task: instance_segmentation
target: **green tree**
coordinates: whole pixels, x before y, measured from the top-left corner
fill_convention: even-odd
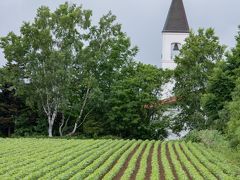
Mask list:
[[[239,31],[237,36],[236,37],[236,47],[232,49],[231,53],[229,53],[226,64],[227,64],[227,68],[226,71],[228,72],[228,76],[234,84],[232,88],[232,101],[229,101],[225,108],[229,114],[228,115],[228,125],[227,132],[230,137],[231,141],[235,144],[234,145],[240,144],[240,113],[239,115],[240,109],[240,82],[240,55],[240,31]]]
[[[40,111],[44,112],[47,117],[49,126],[48,131],[49,137],[53,136],[53,131],[54,123],[59,115],[62,115],[59,130],[60,135],[66,134],[73,135],[80,126],[85,122],[86,118],[105,98],[111,86],[120,70],[130,62],[137,52],[137,48],[132,48],[130,40],[121,29],[121,25],[115,22],[117,17],[109,13],[102,17],[97,25],[91,25],[91,12],[75,5],[70,6],[66,3],[58,7],[57,11],[51,12],[48,7],[42,7],[38,9],[36,17],[32,23],[24,23],[21,29],[19,36],[11,32],[5,37],[1,38],[1,44],[8,62],[6,67],[11,67],[12,84],[16,91],[20,95],[26,95],[27,99],[28,105],[39,107]],[[66,133],[66,129],[71,132]]]
[[[226,126],[229,120],[229,109],[228,105],[233,99],[232,94],[236,86],[238,86],[238,82],[240,66],[240,58],[239,60],[240,52],[240,34],[239,32],[237,37],[236,35],[236,43],[237,41],[236,47],[231,50],[231,51],[227,53],[227,58],[224,60],[219,62],[214,69],[212,74],[209,75],[207,88],[206,93],[202,98],[202,104],[208,118],[208,124],[212,126],[212,128],[219,130],[223,132],[226,130]],[[234,96],[235,102],[237,98],[237,94],[235,91]],[[232,115],[231,109],[235,109],[233,108],[229,108]],[[230,105],[232,107],[235,105]]]
[[[69,86],[74,59],[83,45],[80,40],[83,39],[84,34],[80,33],[79,29],[86,30],[90,25],[90,19],[91,12],[89,11],[82,10],[82,8],[73,6],[69,7],[67,2],[59,7],[53,14],[48,7],[42,7],[38,9],[36,17],[33,23],[25,23],[21,28],[21,32],[19,36],[11,32],[5,37],[1,39],[1,46],[4,50],[5,56],[8,62],[8,66],[17,66],[17,83],[14,84],[17,88],[18,93],[28,94],[27,100],[29,105],[36,104],[43,109],[47,117],[49,126],[48,131],[49,137],[52,137],[53,126],[58,113],[63,105],[66,101],[66,91]]]
[[[166,130],[166,122],[160,122],[159,120],[162,114],[161,108],[158,103],[159,99],[161,96],[161,86],[165,81],[165,77],[163,71],[151,65],[145,65],[140,63],[138,64],[134,64],[125,69],[121,75],[125,76],[115,83],[111,88],[110,97],[108,101],[109,105],[109,111],[107,114],[107,120],[106,124],[108,131],[115,135],[126,138],[140,138],[144,139],[149,138],[155,138],[164,137],[167,135]]]
[[[216,129],[222,132],[225,130],[226,124],[227,123],[229,119],[227,113],[228,115],[228,113],[225,107],[227,103],[228,102],[232,100],[232,96],[231,94],[235,86],[233,79],[229,76],[228,65],[225,61],[220,61],[213,70],[213,73],[209,76],[208,80],[208,84],[206,89],[206,93],[202,96],[201,101],[202,106],[205,113],[207,117],[206,126],[211,128]]]
[[[229,102],[228,107],[227,107],[229,111],[229,116],[230,118],[228,123],[228,127],[227,131],[229,136],[230,136],[232,143],[236,144],[240,144],[240,79],[239,77],[236,83],[236,87],[234,92],[233,93],[233,101]]]
[[[216,62],[222,59],[224,51],[224,47],[220,45],[218,37],[215,36],[213,29],[206,29],[208,30],[199,29],[195,35],[192,31],[190,34],[182,48],[179,56],[175,60],[177,66],[174,72],[174,78],[176,82],[174,89],[174,92],[178,99],[177,104],[179,111],[178,115],[174,119],[175,130],[181,130],[185,125],[191,129],[205,129],[208,125],[206,117],[200,102],[202,96],[206,91],[208,81],[208,77],[212,72]]]

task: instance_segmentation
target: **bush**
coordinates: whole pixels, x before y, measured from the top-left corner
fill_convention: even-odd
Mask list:
[[[188,141],[189,143],[189,141],[198,143],[202,141],[201,140],[199,136],[199,131],[195,130],[190,131],[185,137],[184,140]]]
[[[208,147],[213,148],[221,148],[225,147],[225,148],[229,146],[229,144],[225,137],[219,131],[215,130],[204,130],[198,131],[194,130],[190,132],[185,138],[186,141],[198,142],[202,143]]]

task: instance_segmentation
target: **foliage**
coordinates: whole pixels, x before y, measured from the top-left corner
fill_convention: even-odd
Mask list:
[[[179,131],[185,126],[191,129],[202,129],[207,128],[209,124],[205,118],[205,114],[200,103],[201,97],[206,91],[206,87],[208,82],[208,76],[212,73],[214,66],[217,61],[221,60],[224,52],[224,47],[220,45],[218,37],[215,36],[213,29],[199,29],[197,34],[191,32],[182,48],[179,56],[175,60],[177,66],[174,72],[174,78],[176,82],[174,89],[174,93],[178,98],[178,103],[179,113],[174,120],[175,126],[175,130]]]
[[[9,70],[4,77],[10,82],[17,95],[25,98],[27,105],[31,107],[33,111],[38,108],[40,114],[46,114],[49,126],[48,132],[50,137],[54,134],[55,121],[58,121],[60,135],[73,135],[88,119],[89,115],[94,115],[95,118],[102,117],[106,114],[108,108],[101,106],[109,95],[112,84],[117,80],[122,68],[128,66],[137,52],[137,48],[132,46],[130,40],[122,30],[120,24],[116,23],[116,16],[112,15],[111,12],[101,18],[97,25],[91,25],[91,18],[92,12],[89,10],[84,10],[81,6],[71,5],[67,3],[61,5],[52,13],[48,7],[43,6],[38,9],[36,17],[32,23],[25,22],[20,30],[20,36],[10,32],[6,37],[2,37],[0,44],[3,49],[7,62],[5,69]],[[102,133],[102,124],[103,119],[98,120],[92,118],[95,122],[88,123],[88,125],[98,124],[98,129],[88,133],[93,135]],[[85,125],[84,129],[89,128]]]
[[[206,94],[202,95],[201,103],[205,112],[207,116],[207,125],[222,132],[224,132],[227,123],[229,119],[228,117],[228,113],[225,107],[226,107],[227,102],[231,101],[232,99],[231,93],[235,85],[228,69],[229,65],[228,63],[224,61],[220,61],[213,70],[213,73],[209,76],[208,81],[207,89],[206,90]]]
[[[219,131],[215,130],[202,130],[200,131],[194,130],[190,132],[184,139],[187,141],[202,143],[206,146],[212,148],[224,148],[228,147],[228,143],[225,136],[220,133]]]
[[[237,35],[236,38],[237,43],[235,48],[233,50],[232,48],[232,53],[230,54],[228,59],[229,63],[228,63],[230,67],[230,71],[232,79],[235,83],[235,87],[232,92],[232,101],[228,103],[227,108],[227,109],[229,113],[229,119],[227,131],[230,138],[231,144],[231,145],[235,147],[238,145],[240,145],[240,113],[239,115],[240,109],[239,110],[240,104],[240,77],[239,79],[240,71],[240,57],[239,59],[240,53],[240,30]]]
[[[149,106],[154,103],[158,104],[157,103],[160,96],[161,89],[161,85],[165,80],[163,72],[159,69],[153,66],[149,65],[144,65],[139,63],[129,67],[125,69],[123,74],[124,78],[121,79],[114,84],[113,85],[110,92],[110,96],[108,100],[109,111],[107,114],[107,120],[106,124],[109,130],[118,136],[126,138],[126,137],[146,139],[147,138],[159,138],[160,135],[166,135],[165,128],[167,123],[157,121],[160,119],[162,111],[159,106],[154,107],[150,108],[146,108],[146,105]]]
[[[240,144],[240,92],[240,79],[238,79],[236,83],[237,84],[235,89],[233,93],[233,101],[228,104],[228,108],[229,112],[230,120],[228,123],[228,133],[231,139],[230,141],[232,146],[236,146]]]

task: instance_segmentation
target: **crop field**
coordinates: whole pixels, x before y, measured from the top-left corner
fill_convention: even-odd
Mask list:
[[[71,140],[49,139],[0,139],[0,179],[40,179],[44,180],[49,179],[86,179],[93,180],[101,179],[105,180],[112,179],[117,180],[121,179],[125,180],[129,179],[144,180],[142,179],[153,180],[164,179],[169,180],[178,179],[182,180],[191,179],[201,180],[210,179],[240,179],[239,172],[239,168],[230,163],[214,152],[199,144],[176,141],[163,142],[157,141],[117,140]]]

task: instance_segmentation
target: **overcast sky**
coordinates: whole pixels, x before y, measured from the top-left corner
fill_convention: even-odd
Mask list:
[[[82,4],[84,8],[93,10],[93,21],[96,22],[102,15],[107,13],[110,10],[117,16],[118,22],[123,25],[123,29],[131,39],[133,44],[139,47],[140,51],[137,56],[136,59],[142,62],[159,66],[160,65],[161,49],[161,32],[166,19],[167,13],[170,6],[171,0],[71,0],[71,3]],[[201,27],[205,28],[210,27],[214,28],[222,43],[231,47],[235,46],[235,41],[234,36],[236,35],[238,28],[237,28],[240,23],[240,13],[239,9],[240,5],[240,0],[184,0],[185,9],[190,27],[195,31]],[[35,16],[37,8],[43,5],[49,6],[54,11],[60,4],[65,2],[67,0],[0,0],[0,36],[4,36],[11,31],[18,33],[23,21],[32,21]],[[3,65],[5,61],[2,51],[0,49],[0,65]]]

